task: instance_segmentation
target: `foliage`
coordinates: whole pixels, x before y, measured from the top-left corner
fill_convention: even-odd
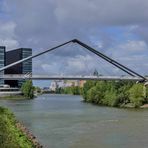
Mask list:
[[[130,102],[134,104],[134,107],[138,107],[141,106],[144,101],[143,90],[143,85],[141,84],[134,84],[129,91],[130,93],[129,97],[130,101]]]
[[[91,88],[96,85],[96,81],[87,81],[84,85],[82,92],[82,94],[85,102],[86,100],[87,102],[87,91]]]
[[[27,137],[16,127],[16,122],[13,114],[7,109],[0,107],[0,147],[3,148],[32,148],[33,146],[31,142],[32,141],[29,141]]]
[[[117,91],[110,90],[112,91],[108,90],[110,91],[106,91],[105,96],[103,100],[103,105],[114,106],[118,106],[118,102],[119,102],[116,92]]]
[[[143,85],[141,84],[134,84],[134,82],[122,81],[97,81],[99,82],[93,81],[87,81],[84,85],[82,93],[84,100],[84,101],[93,103],[101,105],[114,106],[118,107],[119,106],[123,106],[129,103],[132,103],[134,107],[138,107],[144,103],[143,89]]]
[[[82,93],[82,88],[81,88],[78,86],[70,86],[72,87],[58,88],[56,91],[56,93],[61,94],[66,94],[79,95]]]
[[[21,88],[21,90],[23,94],[26,98],[32,99],[34,96],[34,88],[31,80],[29,80],[24,83],[23,84]]]
[[[146,94],[145,95],[147,96],[145,96],[148,102],[148,86],[146,86],[145,90],[146,88]]]
[[[41,88],[39,87],[34,87],[34,91],[38,93],[41,93]]]

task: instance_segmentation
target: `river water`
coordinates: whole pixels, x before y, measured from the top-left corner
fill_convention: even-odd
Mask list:
[[[24,123],[25,126],[31,130],[35,136],[36,135],[42,145],[43,144],[46,148],[148,148],[148,110],[121,109],[105,107],[101,107],[85,103],[82,102],[82,98],[80,96],[62,95],[52,95],[46,94],[39,97],[33,100],[9,100],[5,101],[0,99],[0,104],[11,109],[15,114],[18,120]]]

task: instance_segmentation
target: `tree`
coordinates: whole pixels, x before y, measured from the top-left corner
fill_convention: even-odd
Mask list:
[[[29,80],[24,83],[23,84],[21,88],[21,90],[23,94],[26,98],[32,99],[34,96],[34,88],[31,80]]]
[[[143,104],[144,100],[143,91],[143,84],[134,84],[129,91],[129,98],[131,103],[133,103],[134,107],[139,107]]]

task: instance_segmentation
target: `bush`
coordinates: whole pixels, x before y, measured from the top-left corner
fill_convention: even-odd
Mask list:
[[[131,103],[135,106],[133,107],[138,107],[142,105],[144,103],[143,88],[143,84],[134,84],[134,82],[122,81],[96,81],[98,82],[93,81],[90,81],[86,82],[83,88],[83,92],[82,94],[85,101],[103,105],[112,106],[124,106],[129,103]]]
[[[144,100],[143,91],[143,84],[134,84],[129,91],[129,98],[131,103],[133,103],[134,107],[139,107],[143,104]]]
[[[7,109],[0,107],[0,148],[32,148],[33,146],[33,144],[28,139],[16,126],[16,122],[13,114]]]
[[[26,98],[32,99],[34,96],[34,88],[31,80],[29,80],[24,83],[23,84],[21,88],[21,90],[23,94]]]
[[[111,106],[115,106],[113,107],[118,106],[119,99],[117,97],[116,91],[110,90],[108,91],[106,91],[105,96],[102,103],[105,105]]]
[[[92,88],[88,90],[87,95],[87,100],[85,101],[90,102],[97,104],[100,104],[103,96],[101,92],[99,90],[98,91],[96,86],[95,86],[93,87]]]

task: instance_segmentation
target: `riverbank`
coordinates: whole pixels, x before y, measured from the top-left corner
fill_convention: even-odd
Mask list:
[[[37,148],[43,148],[43,147],[39,142],[36,137],[36,136],[33,135],[23,124],[18,121],[16,121],[16,127],[22,131],[33,144],[34,147]]]
[[[19,100],[26,99],[26,97],[22,95],[8,95],[6,96],[0,96],[0,100]]]
[[[35,137],[35,136],[32,135],[23,125],[16,121],[14,114],[7,109],[2,107],[0,107],[0,147],[4,148],[5,147],[16,147],[27,148],[31,148],[35,147],[40,148],[42,147],[37,141]]]

